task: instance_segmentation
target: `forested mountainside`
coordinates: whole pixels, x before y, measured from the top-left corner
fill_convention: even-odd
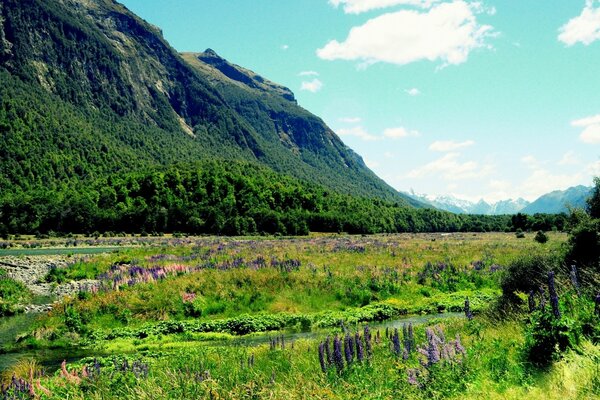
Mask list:
[[[316,183],[340,192],[418,204],[397,193],[367,168],[361,158],[350,149],[317,117],[298,106],[291,91],[267,80],[250,71],[229,63],[210,50],[196,57],[180,56],[163,38],[160,29],[140,19],[117,2],[110,0],[5,0],[0,5],[0,116],[1,186],[4,190],[25,189],[38,185],[60,185],[65,182],[96,178],[110,172],[131,171],[144,167],[218,158],[258,163],[285,174]]]

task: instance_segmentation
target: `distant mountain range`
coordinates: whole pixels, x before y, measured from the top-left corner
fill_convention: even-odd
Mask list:
[[[483,200],[476,202],[457,198],[449,195],[441,196],[435,196],[412,193],[407,193],[408,195],[421,202],[432,206],[439,209],[448,211],[459,214],[471,214],[492,215],[515,214],[520,212],[525,214],[546,213],[552,214],[556,213],[567,212],[569,207],[574,207],[578,208],[585,207],[586,200],[590,195],[592,188],[581,185],[563,190],[557,190],[546,194],[531,202],[521,198],[515,200],[511,199],[499,201],[491,204]]]

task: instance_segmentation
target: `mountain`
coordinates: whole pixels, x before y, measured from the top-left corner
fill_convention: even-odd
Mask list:
[[[586,199],[590,196],[592,188],[581,185],[569,188],[563,191],[559,190],[551,192],[542,196],[520,211],[525,214],[546,213],[555,213],[568,212],[568,207],[579,208],[584,208],[586,205]]]
[[[520,198],[516,200],[505,200],[490,204],[482,199],[478,202],[473,202],[448,195],[444,196],[437,196],[421,195],[413,193],[409,194],[415,199],[430,205],[438,209],[460,214],[493,215],[500,215],[515,214],[529,204],[526,200]]]
[[[497,215],[506,215],[510,214],[523,213],[532,215],[537,213],[554,214],[568,212],[569,207],[582,208],[586,207],[586,200],[590,196],[592,188],[581,185],[580,186],[572,187],[562,191],[558,190],[543,195],[531,203],[521,198],[514,200],[504,200],[493,203],[487,203],[482,199],[477,203],[447,195],[445,196],[435,196],[412,193],[406,195],[413,197],[416,200],[430,205],[438,209],[460,214]]]
[[[112,0],[1,0],[0,12],[0,191],[18,191],[38,187],[60,187],[120,172],[135,171],[144,168],[216,159],[256,163],[301,180],[313,182],[338,192],[390,200],[401,205],[420,205],[416,201],[399,194],[368,169],[361,158],[343,143],[323,121],[299,106],[290,90],[223,59],[214,52],[180,54],[166,42],[160,29],[142,20],[122,5]]]

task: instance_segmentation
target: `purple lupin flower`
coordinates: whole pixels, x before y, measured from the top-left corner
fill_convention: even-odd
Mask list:
[[[540,299],[540,303],[539,307],[541,311],[544,311],[546,306],[546,302],[545,291],[543,287],[540,287],[539,289]]]
[[[353,344],[353,340],[350,334],[346,334],[345,338],[344,339],[344,349],[345,359],[348,366],[352,363],[354,355]]]
[[[577,269],[575,264],[573,264],[572,266],[571,264],[570,277],[571,281],[576,291],[579,296],[581,295],[580,291],[580,287],[578,278]]]
[[[328,335],[324,343],[324,348],[327,361],[327,365],[330,366],[333,364],[333,356],[330,345],[330,338]]]
[[[561,316],[559,308],[559,301],[555,286],[554,272],[549,270],[548,275],[548,284],[550,296],[550,300],[553,313],[556,319],[560,319]]]
[[[469,298],[467,297],[466,297],[464,305],[464,311],[465,315],[468,320],[472,320],[473,319],[473,315],[471,311]]]
[[[454,342],[456,353],[465,354],[466,352],[466,351],[461,342],[461,340],[459,335],[457,332],[456,338]]]
[[[435,333],[432,328],[426,328],[426,335],[428,342],[427,353],[427,357],[428,365],[430,366],[439,362],[440,360],[440,351],[439,346],[440,340]]]
[[[334,350],[333,353],[333,357],[334,363],[338,372],[341,372],[344,368],[344,361],[342,353],[342,346],[341,341],[338,337],[337,334],[334,338],[333,343]]]
[[[363,343],[360,335],[357,331],[355,334],[355,343],[357,359],[361,363],[364,359],[364,352]]]
[[[395,356],[400,356],[401,352],[401,348],[400,343],[399,333],[397,328],[396,327],[392,336],[393,352],[397,355]]]
[[[380,344],[381,342],[381,337],[380,330],[377,330],[375,338],[375,342],[376,344]]]
[[[411,323],[409,323],[408,328],[408,340],[409,348],[407,349],[409,353],[410,354],[415,348],[416,347],[414,333],[413,324]]]
[[[366,348],[367,357],[371,357],[372,353],[371,335],[370,330],[368,326],[365,326],[364,331],[365,348]]]
[[[408,369],[407,372],[407,379],[408,383],[414,386],[420,386],[419,382],[418,381],[419,370],[417,369]]]
[[[532,289],[529,293],[528,300],[529,312],[532,313],[535,311],[536,307],[535,299],[535,295],[533,290]]]
[[[327,371],[327,367],[325,357],[325,351],[324,347],[325,347],[323,342],[322,341],[319,345],[318,350],[319,360],[321,368],[323,373],[326,373]]]
[[[595,315],[598,317],[600,317],[600,294],[597,294],[595,298]]]

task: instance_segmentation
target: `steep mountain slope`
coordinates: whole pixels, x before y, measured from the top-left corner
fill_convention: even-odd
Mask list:
[[[336,191],[382,198],[405,204],[410,203],[369,170],[360,157],[351,150],[319,119],[297,105],[292,92],[240,67],[233,66],[210,51],[182,58],[162,37],[160,30],[137,17],[121,5],[111,0],[2,0],[0,6],[0,190],[25,189],[41,185],[58,187],[68,182],[97,178],[108,173],[135,170],[144,167],[218,158],[255,162],[301,179],[316,182]]]
[[[583,208],[586,206],[586,201],[591,193],[591,188],[581,185],[569,188],[563,191],[557,190],[542,196],[520,211],[525,214],[546,213],[553,213],[568,212],[568,207]]]

